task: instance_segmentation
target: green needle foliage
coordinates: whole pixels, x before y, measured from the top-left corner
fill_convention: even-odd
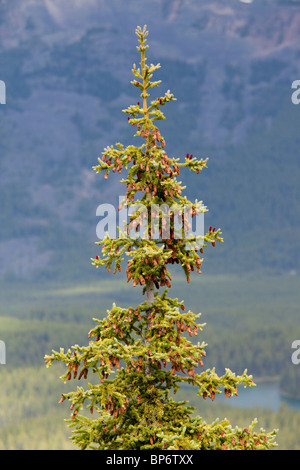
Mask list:
[[[134,65],[132,72],[135,78],[131,83],[140,90],[141,101],[125,109],[129,124],[136,127],[136,137],[141,137],[144,143],[139,147],[132,145],[125,147],[120,143],[104,149],[103,155],[94,169],[97,173],[104,171],[105,179],[112,172],[127,170],[127,177],[121,181],[126,184],[126,196],[119,208],[141,203],[146,211],[133,213],[124,230],[145,226],[144,237],[130,237],[119,227],[119,238],[113,239],[107,236],[97,244],[102,245],[102,254],[91,261],[93,265],[121,271],[121,264],[127,256],[127,282],[132,282],[133,286],[141,286],[146,300],[139,305],[122,308],[114,305],[103,320],[95,320],[95,326],[89,333],[89,345],[81,347],[76,345],[66,352],[62,349],[46,357],[47,368],[56,360],[68,366],[62,381],[85,378],[92,372],[98,377],[96,384],[89,384],[87,389],[78,386],[76,391],[63,394],[60,402],[67,400],[71,405],[71,417],[68,421],[73,430],[72,437],[75,445],[82,449],[116,450],[159,449],[171,450],[230,449],[267,449],[275,445],[276,432],[254,431],[255,421],[247,428],[232,427],[227,419],[209,424],[194,414],[194,409],[185,402],[177,402],[169,396],[171,392],[176,393],[182,383],[196,387],[199,396],[213,400],[216,394],[224,393],[227,398],[237,394],[237,386],[255,386],[251,376],[245,372],[239,377],[226,368],[224,376],[219,377],[214,369],[203,370],[206,343],[193,344],[188,338],[200,334],[204,325],[198,322],[200,315],[185,311],[184,302],[167,296],[172,280],[167,264],[177,264],[182,267],[189,283],[192,270],[201,273],[203,247],[222,242],[221,231],[210,228],[204,236],[200,250],[187,247],[185,237],[176,237],[175,218],[171,215],[170,232],[166,238],[160,224],[158,237],[154,237],[151,222],[144,223],[144,216],[149,216],[152,204],[171,206],[175,202],[182,208],[188,206],[192,217],[207,209],[200,202],[192,203],[182,196],[183,187],[177,179],[183,166],[199,174],[208,161],[186,155],[184,162],[167,156],[164,139],[154,122],[165,118],[160,108],[175,99],[169,91],[148,103],[149,91],[159,85],[160,81],[151,81],[153,73],[160,65],[147,65],[145,56],[147,29],[138,27],[136,31],[141,59],[139,69]],[[90,413],[79,413],[86,408]]]

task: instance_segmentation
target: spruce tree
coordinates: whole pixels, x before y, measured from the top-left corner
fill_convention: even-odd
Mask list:
[[[124,110],[135,131],[135,137],[142,139],[142,146],[124,146],[120,143],[105,148],[94,169],[98,173],[103,172],[106,180],[111,171],[119,173],[125,169],[128,175],[121,182],[126,185],[126,195],[119,208],[140,205],[147,210],[135,210],[124,228],[118,227],[119,235],[113,239],[108,235],[96,244],[102,247],[101,253],[91,261],[95,267],[104,266],[114,273],[122,270],[122,262],[127,263],[126,272],[128,282],[141,287],[145,300],[138,305],[126,307],[112,306],[103,320],[95,319],[95,326],[89,333],[89,342],[87,346],[76,345],[66,351],[54,351],[44,358],[48,368],[55,360],[66,364],[66,373],[61,377],[64,382],[76,379],[87,378],[88,374],[98,377],[95,384],[88,384],[87,389],[78,385],[75,391],[62,394],[61,403],[67,400],[71,405],[71,416],[68,422],[73,429],[72,440],[80,449],[133,450],[159,449],[168,450],[235,449],[267,449],[273,446],[276,432],[254,431],[255,420],[246,428],[233,427],[228,420],[218,420],[210,424],[194,414],[194,409],[186,402],[175,401],[169,394],[177,392],[181,384],[188,384],[196,388],[199,398],[214,400],[216,394],[224,393],[227,398],[237,394],[238,385],[253,386],[254,382],[246,371],[238,377],[228,369],[220,377],[214,369],[203,369],[207,345],[203,342],[193,342],[188,339],[201,333],[204,325],[199,323],[200,314],[185,311],[184,302],[168,296],[172,278],[167,265],[177,265],[182,268],[189,283],[192,271],[201,273],[202,253],[209,246],[223,241],[221,231],[211,227],[203,236],[187,237],[190,220],[207,210],[200,202],[191,203],[182,195],[184,188],[177,179],[183,166],[198,174],[207,166],[207,161],[187,154],[183,160],[169,157],[165,149],[166,143],[155,123],[165,118],[161,108],[176,98],[169,91],[147,103],[151,89],[159,86],[160,81],[151,81],[153,74],[161,65],[148,64],[145,54],[148,31],[145,27],[136,29],[139,44],[137,48],[140,53],[140,67],[133,66],[133,85],[140,91],[140,101]],[[158,236],[154,236],[151,217],[153,205],[171,207],[175,202],[182,211],[177,217],[185,229],[178,234],[175,215],[171,212],[169,231],[165,231],[163,214],[159,213]],[[128,236],[132,232],[144,228],[143,236]],[[186,217],[185,207],[190,217]]]

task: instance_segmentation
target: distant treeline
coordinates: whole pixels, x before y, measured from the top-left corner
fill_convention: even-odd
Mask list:
[[[70,388],[76,386],[77,381],[71,384],[66,385],[58,378],[64,371],[58,366],[48,369],[41,367],[29,367],[9,368],[1,365],[0,372],[0,399],[1,403],[0,416],[0,450],[70,450],[74,448],[69,438],[71,432],[64,420],[70,418],[70,412],[68,403],[58,404],[61,394],[67,392]],[[271,410],[257,409],[241,409],[230,405],[208,402],[199,397],[191,390],[179,390],[175,397],[176,400],[188,400],[192,406],[196,407],[195,413],[201,415],[206,422],[213,422],[217,417],[221,419],[227,417],[233,425],[248,427],[255,417],[258,419],[257,429],[279,429],[277,440],[279,450],[300,450],[300,446],[298,437],[300,424],[300,413],[283,406],[276,412]],[[87,383],[77,383],[87,388]]]

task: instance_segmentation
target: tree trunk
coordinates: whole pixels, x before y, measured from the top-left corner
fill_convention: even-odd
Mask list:
[[[149,306],[153,303],[154,299],[154,285],[153,281],[150,281],[146,288],[147,302],[147,306]],[[146,364],[145,369],[145,375],[148,376],[150,375],[150,359],[149,359]],[[150,320],[148,320],[147,330],[147,334],[150,330]]]

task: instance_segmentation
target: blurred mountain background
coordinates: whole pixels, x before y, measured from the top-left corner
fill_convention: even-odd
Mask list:
[[[0,104],[0,340],[6,344],[6,365],[0,365],[0,449],[70,449],[64,420],[69,412],[56,405],[63,387],[56,369],[44,370],[44,355],[57,348],[86,343],[93,316],[101,319],[113,302],[127,307],[141,302],[141,293],[125,282],[124,270],[112,278],[104,270],[94,270],[89,259],[98,253],[96,230],[98,205],[109,202],[118,207],[118,197],[125,192],[120,180],[124,175],[113,174],[106,180],[91,169],[105,147],[117,143],[141,145],[122,110],[140,99],[136,89],[130,83],[132,65],[139,61],[135,28],[146,24],[149,30],[147,58],[149,62],[162,64],[154,78],[163,82],[154,92],[154,98],[170,89],[178,100],[163,108],[167,120],[160,122],[161,134],[165,137],[167,154],[184,160],[186,153],[209,159],[208,168],[199,175],[186,171],[180,176],[188,198],[202,200],[209,210],[205,217],[205,229],[211,225],[222,229],[224,243],[205,251],[201,277],[194,274],[188,286],[182,273],[173,277],[174,292],[196,313],[202,311],[206,326],[201,339],[209,344],[205,367],[215,367],[222,374],[225,366],[240,374],[246,368],[264,388],[257,387],[257,394],[246,396],[246,405],[202,404],[185,388],[179,398],[191,400],[207,421],[223,415],[243,426],[257,416],[263,428],[280,427],[278,442],[281,449],[299,449],[300,409],[300,370],[291,362],[292,342],[300,337],[299,310],[300,194],[299,190],[300,106],[292,102],[292,83],[300,78],[300,0],[144,0],[0,0],[0,79],[6,84],[6,104]]]
[[[281,272],[298,272],[300,244],[299,179],[300,107],[291,102],[291,83],[300,77],[300,1],[259,0],[246,5],[237,0],[218,1],[184,0],[154,0],[150,2],[90,0],[2,0],[0,4],[0,79],[6,83],[6,104],[0,107],[1,138],[0,143],[0,277],[6,279],[53,279],[94,274],[89,258],[96,254],[96,207],[105,202],[118,203],[118,195],[125,193],[116,174],[107,181],[91,170],[105,146],[118,142],[139,144],[121,110],[140,99],[130,82],[132,65],[139,60],[136,48],[135,27],[146,24],[150,32],[148,40],[148,61],[162,65],[155,78],[163,80],[157,94],[171,89],[178,101],[163,109],[167,119],[160,126],[167,143],[166,150],[169,155],[183,158],[187,152],[209,158],[209,167],[198,177],[193,173],[184,173],[183,182],[191,199],[203,200],[210,210],[205,220],[206,228],[210,225],[221,227],[225,242],[202,267],[207,271],[234,272],[262,270]]]

